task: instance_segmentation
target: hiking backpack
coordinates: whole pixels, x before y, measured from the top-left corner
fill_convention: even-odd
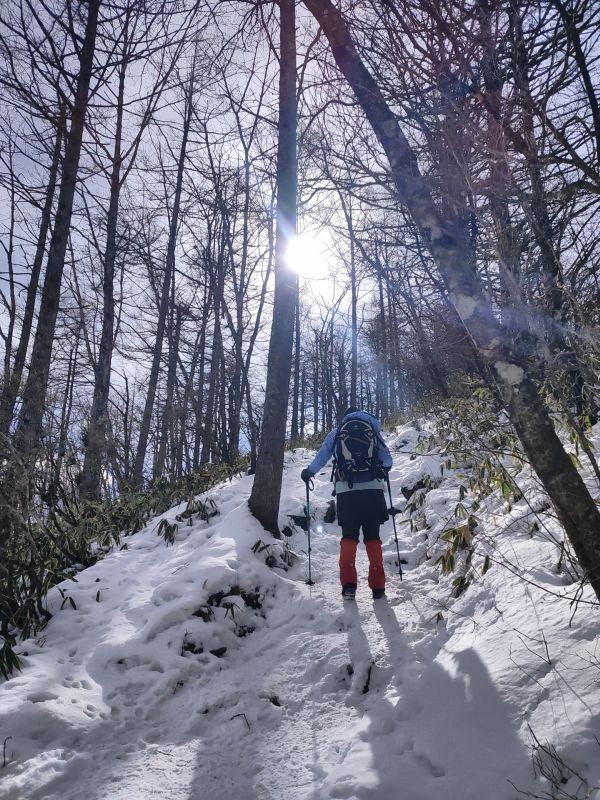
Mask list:
[[[363,482],[374,479],[377,475],[377,469],[380,463],[377,444],[379,438],[371,422],[363,419],[351,418],[342,422],[337,430],[333,448],[334,462],[333,474],[336,480],[347,481],[350,489],[354,482]]]

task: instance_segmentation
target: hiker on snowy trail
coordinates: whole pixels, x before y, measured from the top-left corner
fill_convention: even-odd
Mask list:
[[[385,481],[392,464],[392,458],[389,450],[381,438],[379,422],[374,416],[351,406],[345,411],[338,427],[330,432],[310,465],[301,472],[301,479],[307,483],[333,458],[332,481],[335,475],[335,495],[337,499],[337,520],[343,531],[340,546],[340,581],[342,585],[342,596],[346,599],[354,599],[357,583],[355,560],[361,527],[369,561],[369,575],[368,582],[375,599],[385,597],[385,577],[382,553],[382,546],[379,534],[380,525],[389,518],[384,493]]]

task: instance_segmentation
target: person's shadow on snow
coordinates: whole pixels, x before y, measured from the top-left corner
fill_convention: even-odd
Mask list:
[[[471,646],[457,652],[441,651],[429,665],[417,664],[413,651],[406,641],[394,610],[386,601],[374,603],[374,612],[386,637],[391,663],[401,666],[395,682],[401,696],[395,704],[380,696],[369,709],[372,720],[368,731],[373,763],[379,777],[381,796],[393,797],[399,786],[410,787],[409,800],[446,800],[450,797],[459,797],[463,800],[479,800],[487,796],[500,800],[513,800],[517,790],[525,791],[532,788],[533,780],[528,745],[517,736],[519,711],[502,699],[483,661]]]
[[[348,645],[350,660],[348,667],[350,682],[350,698],[359,697],[369,691],[372,673],[375,663],[367,637],[363,630],[357,605],[353,602],[347,602],[344,612],[344,617],[347,625]]]

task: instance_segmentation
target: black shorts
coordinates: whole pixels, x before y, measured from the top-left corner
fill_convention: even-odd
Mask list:
[[[389,517],[384,492],[378,489],[366,489],[364,490],[352,490],[337,494],[337,517],[338,523],[342,528],[355,529],[364,525],[370,526],[384,523]]]

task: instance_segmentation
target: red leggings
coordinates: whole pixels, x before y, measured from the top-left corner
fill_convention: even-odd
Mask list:
[[[379,537],[379,524],[371,523],[362,526],[364,540],[369,562],[369,569],[368,584],[371,589],[385,589],[385,577],[382,553],[382,546]],[[340,544],[340,557],[339,561],[340,573],[340,581],[343,586],[348,584],[356,586],[357,582],[357,574],[355,564],[356,553],[358,544],[360,525],[355,527],[344,526],[342,530],[342,538]]]

